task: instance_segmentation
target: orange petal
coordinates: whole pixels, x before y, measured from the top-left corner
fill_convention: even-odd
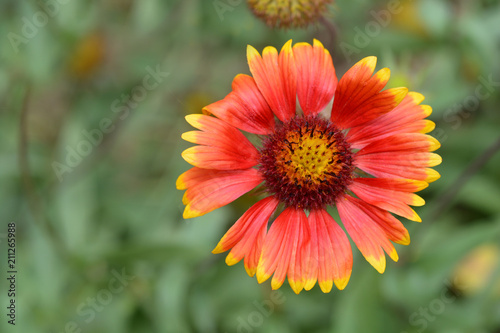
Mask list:
[[[292,245],[292,252],[288,272],[288,281],[293,291],[298,295],[304,287],[306,272],[306,261],[309,256],[310,250],[310,234],[306,214],[301,210],[299,210],[298,219],[296,222],[297,233]]]
[[[385,68],[381,70],[372,76],[376,63],[376,57],[368,57],[361,60],[345,73],[339,82],[336,91],[332,110],[331,119],[339,128],[344,129],[362,125],[394,109],[403,99],[407,93],[407,88],[398,88],[390,89],[380,92],[382,88],[386,85],[390,75],[389,69]]]
[[[435,125],[432,121],[423,119],[429,116],[433,109],[426,105],[418,105],[423,101],[424,97],[420,93],[409,92],[400,104],[391,111],[371,121],[363,126],[353,127],[348,134],[348,139],[352,146],[359,149],[374,141],[383,139],[392,135],[402,133],[427,133],[433,130]]]
[[[351,247],[348,239],[344,232],[330,215],[324,209],[312,210],[308,218],[311,234],[311,246],[309,264],[307,270],[306,279],[304,288],[308,290],[312,288],[317,280],[322,291],[326,293],[330,292],[334,282],[339,290],[344,289],[348,282],[352,271],[352,265],[353,261]]]
[[[384,178],[401,178],[419,180],[425,181],[429,183],[439,178],[439,173],[429,168],[437,165],[441,163],[441,156],[428,152],[439,148],[440,145],[438,141],[430,136],[416,133],[408,133],[406,134],[399,134],[380,140],[374,141],[356,153],[355,158],[355,163],[358,168],[377,177]]]
[[[381,140],[375,141],[358,152],[359,155],[361,155],[391,151],[392,152],[399,152],[403,153],[408,152],[412,153],[425,152],[431,152],[436,150],[440,147],[440,143],[434,138],[428,135],[417,133],[404,133],[402,134],[396,134]]]
[[[182,152],[182,156],[184,160],[194,166],[207,169],[228,170],[240,170],[250,168],[256,165],[258,162],[257,156],[246,156],[243,154],[233,153],[209,146],[195,146],[189,148]],[[251,155],[255,154],[247,154]]]
[[[282,121],[286,121],[290,119],[295,115],[296,103],[296,96],[297,72],[292,50],[292,42],[290,39],[283,47],[279,55],[275,48],[269,47],[265,48],[261,57],[257,50],[251,46],[247,46],[247,57],[250,70],[260,91],[276,116]]]
[[[306,115],[319,113],[332,99],[338,82],[332,60],[330,54],[318,40],[314,39],[314,47],[307,43],[299,43],[293,46],[293,52],[297,69],[297,93],[299,102],[303,111]]]
[[[283,211],[273,223],[264,241],[262,252],[258,265],[256,274],[258,282],[261,283],[269,278],[274,273],[271,284],[273,290],[278,289],[283,283],[288,272],[292,289],[298,294],[303,288],[305,275],[303,273],[302,265],[303,257],[308,255],[302,252],[307,250],[306,242],[307,244],[309,237],[307,222],[307,218],[303,210],[290,207]]]
[[[274,116],[270,108],[258,88],[253,78],[247,75],[239,74],[234,79],[232,85],[233,91],[224,98],[224,99],[206,106],[203,110],[204,113],[213,114],[228,123],[238,128],[251,133],[260,134],[270,134],[274,127]]]
[[[245,257],[245,268],[250,276],[254,276],[260,255],[262,245],[267,229],[267,222],[280,202],[272,197],[268,197],[256,203],[248,210],[243,215],[226,233],[212,252],[215,253],[221,253],[226,251],[232,249],[225,260],[228,265],[234,265]]]
[[[423,181],[430,183],[440,178],[439,173],[428,167],[441,163],[441,158],[436,154],[428,153],[404,154],[393,152],[387,153],[378,153],[356,157],[356,166],[366,172],[376,177],[387,178],[402,178]]]
[[[259,232],[256,236],[253,244],[245,255],[244,264],[245,269],[248,275],[252,277],[255,275],[260,257],[265,236],[267,232],[267,223],[265,226],[261,228]],[[239,243],[230,253],[234,252],[233,256],[238,254],[239,252],[244,250],[239,248]]]
[[[258,163],[259,155],[257,150],[239,130],[217,118],[204,115],[187,115],[186,120],[193,126],[203,131],[190,131],[182,134],[182,138],[187,141],[201,145],[186,149],[181,156],[189,163],[200,168],[224,170],[245,169],[254,166]]]
[[[416,206],[422,206],[426,202],[420,197],[413,193],[428,186],[427,182],[404,179],[365,178],[355,178],[349,189],[355,193],[359,198],[375,206],[407,218],[411,220],[420,222],[421,220],[414,210],[409,207],[409,205]]]
[[[257,170],[253,169],[230,171],[223,171],[209,170],[206,177],[200,176],[202,169],[196,168],[192,168],[178,178],[178,187],[182,188],[189,184],[184,196],[183,201],[186,205],[184,212],[184,218],[190,218],[203,215],[215,209],[223,206],[233,201],[257,186],[263,181],[260,174]],[[199,181],[193,180],[198,178]]]
[[[396,243],[403,245],[408,245],[410,242],[410,238],[409,234],[407,230],[400,221],[387,211],[383,210],[371,205],[365,204],[363,207],[365,212],[385,233],[388,239]]]
[[[393,245],[388,239],[386,234],[382,228],[366,213],[366,203],[360,200],[347,195],[336,202],[341,220],[350,236],[367,261],[380,273],[385,272],[386,262],[384,251],[396,262],[398,259],[398,255]]]

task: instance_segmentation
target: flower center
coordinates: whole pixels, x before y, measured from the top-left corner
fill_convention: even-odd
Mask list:
[[[267,190],[287,205],[309,209],[314,209],[334,204],[338,196],[343,193],[352,180],[353,167],[352,163],[353,155],[343,133],[336,128],[333,124],[322,118],[310,116],[295,119],[278,127],[276,131],[263,142],[259,168],[265,179]]]

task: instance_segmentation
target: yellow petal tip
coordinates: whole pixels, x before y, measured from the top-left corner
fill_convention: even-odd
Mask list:
[[[431,154],[431,157],[428,162],[427,166],[431,167],[436,166],[442,163],[442,157],[440,155],[436,154]]]
[[[393,93],[394,99],[394,101],[396,105],[400,105],[398,104],[401,103],[407,94],[408,92],[408,88],[404,87],[400,87],[398,88],[394,88],[389,90]]]
[[[419,132],[426,134],[424,133],[428,133],[434,130],[436,126],[436,125],[433,121],[429,120],[424,120],[425,125],[423,129]]]
[[[259,265],[257,268],[256,274],[257,282],[260,284],[267,280],[271,277],[271,274],[266,274],[259,264]]]
[[[276,290],[280,288],[283,284],[284,281],[280,281],[274,278],[273,278],[271,282],[271,286],[272,290]]]
[[[213,254],[217,254],[225,252],[227,249],[223,248],[225,247],[223,246],[226,235],[224,235],[221,239],[217,245],[212,251]]]
[[[365,256],[365,259],[381,274],[383,274],[385,270],[386,266],[386,263],[385,256],[382,254],[381,258],[377,259],[375,257],[371,256]]]
[[[226,257],[225,261],[228,266],[230,266],[234,265],[240,261],[242,259],[235,258],[233,254],[230,252]]]
[[[193,165],[195,165],[195,158],[194,158],[196,154],[195,153],[192,149],[196,147],[190,147],[182,152],[181,155],[184,160],[189,163]]]
[[[198,131],[189,131],[181,134],[181,138],[186,141],[192,143],[196,143],[197,139],[196,141],[197,134],[200,132]]]
[[[430,183],[435,181],[441,177],[441,176],[438,172],[433,169],[428,169],[426,170],[427,176],[428,177],[424,180],[429,183]]]
[[[333,286],[333,280],[326,280],[319,282],[319,284],[320,288],[323,293],[328,293],[332,290]]]
[[[271,56],[279,54],[276,48],[272,46],[266,46],[263,51],[262,54],[263,57]],[[282,49],[285,50],[285,48],[287,44],[285,44]]]
[[[436,139],[434,137],[428,136],[428,139],[430,143],[429,150],[430,151],[434,151],[440,148],[441,146],[440,142]]]
[[[413,102],[415,105],[419,105],[420,103],[424,101],[425,97],[425,96],[420,93],[416,92],[409,92],[408,95],[412,98]]]
[[[192,126],[196,128],[199,128],[200,126],[200,119],[204,117],[206,117],[206,115],[200,114],[190,114],[185,116],[185,120]]]
[[[412,192],[417,192],[421,191],[429,186],[429,184],[428,183],[424,181],[414,180],[407,180],[411,183],[415,186],[415,187]]]
[[[350,279],[350,272],[349,275],[347,277],[336,279],[334,281],[335,284],[338,289],[341,290],[345,289]]]
[[[425,200],[421,197],[418,195],[414,194],[412,200],[413,201],[409,204],[412,206],[421,206],[425,205]]]
[[[389,68],[384,68],[380,70],[374,75],[378,80],[383,81],[388,81],[391,73]]]
[[[194,210],[193,211],[189,205],[185,207],[185,209],[183,213],[183,218],[186,219],[198,217],[203,215],[206,214],[201,212]]]
[[[288,281],[290,286],[295,293],[298,294],[304,289],[304,280],[302,277],[300,280],[296,280],[289,278],[288,277]]]
[[[432,107],[428,105],[422,105],[420,106],[422,110],[424,113],[425,117],[427,117],[431,115],[432,113]]]
[[[411,216],[404,216],[407,218],[412,221],[417,222],[422,222],[422,221],[420,217],[414,210],[410,208],[412,212]]]
[[[292,39],[291,39],[287,41],[284,45],[281,50],[281,52],[291,52],[292,50]]]
[[[260,58],[260,54],[259,53],[253,46],[249,45],[247,45],[247,53],[246,51],[247,57],[247,61],[252,69],[251,64],[256,60],[254,59]]]
[[[317,280],[315,279],[306,279],[305,283],[304,284],[304,289],[307,291],[312,289],[315,285]]]
[[[377,57],[373,56],[368,56],[370,57],[366,57],[359,61],[355,66],[357,65],[362,66],[367,66],[373,72],[374,68],[375,69],[377,61]]]
[[[388,253],[388,254],[391,259],[395,262],[397,262],[399,260],[399,256],[395,248],[394,247],[390,253]]]
[[[249,267],[246,265],[245,264],[245,269],[247,273],[250,277],[253,277],[256,273],[256,267]]]
[[[410,237],[408,232],[407,232],[404,237],[400,240],[396,241],[396,243],[401,245],[405,245],[405,246],[410,244]]]
[[[187,188],[186,185],[184,181],[184,177],[185,173],[183,173],[177,178],[176,183],[176,189],[179,190],[185,190]]]

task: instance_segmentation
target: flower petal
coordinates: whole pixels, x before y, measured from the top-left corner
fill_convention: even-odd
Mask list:
[[[270,134],[274,127],[274,116],[270,108],[258,88],[253,78],[247,75],[239,74],[234,79],[232,85],[232,92],[227,95],[224,99],[209,105],[202,109],[205,114],[213,114],[228,123],[238,128],[251,133],[258,134]]]
[[[308,218],[311,236],[311,244],[310,255],[307,261],[306,276],[304,288],[309,291],[313,287],[317,280],[321,290],[325,293],[330,292],[334,282],[339,290],[344,289],[348,282],[351,274],[353,261],[352,252],[349,241],[344,232],[331,216],[324,210],[312,210]]]
[[[289,281],[293,290],[298,293],[303,289],[305,276],[302,266],[303,258],[307,256],[307,251],[309,240],[309,233],[307,223],[307,218],[303,210],[290,207],[283,211],[273,223],[265,239],[256,274],[258,282],[261,283],[274,274],[271,284],[273,290],[278,289],[283,283],[288,272]]]
[[[188,186],[184,196],[183,201],[186,205],[183,216],[185,218],[191,218],[203,215],[213,210],[228,204],[257,186],[263,181],[259,172],[254,169],[226,171],[216,170],[208,170],[197,168],[192,168],[180,176],[177,182],[177,186],[181,188]],[[206,176],[200,175],[204,172],[208,172]]]
[[[382,140],[375,141],[361,150],[358,154],[365,155],[363,154],[368,154],[391,151],[404,153],[407,152],[412,152],[416,153],[421,152],[430,152],[439,149],[440,143],[434,138],[428,135],[416,133],[405,133],[403,134],[396,134]]]
[[[385,272],[386,261],[383,249],[395,262],[399,259],[393,244],[389,241],[385,232],[367,213],[367,203],[347,195],[336,202],[341,220],[350,236],[367,261],[380,273]]]
[[[339,82],[336,91],[332,109],[331,120],[341,129],[345,129],[362,125],[394,109],[403,99],[408,91],[406,88],[395,88],[386,90],[381,92],[381,90],[386,84],[390,76],[390,71],[386,68],[379,71],[372,77],[373,72],[376,64],[376,57],[368,57],[361,60],[345,73]]]
[[[387,211],[365,203],[364,208],[365,213],[384,231],[388,239],[396,243],[404,245],[408,245],[410,242],[410,238],[409,234],[407,230],[400,221]]]
[[[261,200],[255,204],[248,210],[242,216],[226,233],[212,252],[215,253],[221,253],[226,251],[232,249],[226,258],[226,262],[229,266],[235,264],[244,258],[245,268],[249,275],[254,276],[260,256],[263,242],[267,229],[267,224],[271,216],[280,202],[273,197],[268,197]]]
[[[405,154],[393,153],[378,153],[374,154],[361,156],[356,159],[356,166],[366,172],[376,177],[389,178],[401,178],[424,181],[430,183],[440,178],[440,173],[426,166],[433,166],[440,163],[441,159],[439,155],[430,153]]]
[[[197,185],[201,183],[221,176],[222,175],[231,175],[236,173],[236,171],[224,171],[208,169],[202,169],[197,167],[193,167],[179,176],[176,182],[176,188],[179,190],[184,190]]]
[[[377,207],[394,213],[414,221],[422,222],[420,218],[417,214],[409,205],[416,206],[421,206],[426,203],[421,197],[413,193],[427,187],[428,183],[422,181],[418,181],[407,179],[362,178],[355,178],[349,188],[353,192],[361,199]]]
[[[338,82],[330,53],[318,40],[314,39],[313,47],[307,43],[299,43],[293,46],[293,51],[294,57],[297,68],[297,93],[299,102],[305,115],[315,114],[319,113],[332,99]]]
[[[266,47],[263,52],[262,58],[256,49],[249,45],[247,48],[247,57],[250,70],[260,91],[276,116],[284,122],[292,118],[295,114],[296,109],[297,73],[293,56],[292,47],[292,42],[290,39],[283,47],[278,56],[277,50],[273,47]]]
[[[441,146],[438,141],[432,137],[427,135],[415,133],[409,133],[405,134],[399,134],[372,142],[355,154],[355,165],[364,171],[377,177],[386,178],[401,178],[419,180],[425,181],[429,183],[436,180],[441,176],[435,170],[428,168],[440,164],[442,160],[440,156],[429,152],[437,149]]]
[[[182,153],[182,157],[189,163],[200,168],[224,170],[246,169],[254,166],[258,163],[259,155],[257,150],[239,130],[217,118],[204,115],[186,115],[186,120],[193,126],[203,131],[190,131],[182,134],[182,138],[189,142],[195,143],[201,145],[188,148]]]
[[[352,146],[359,149],[374,141],[382,139],[400,133],[427,133],[433,130],[435,125],[432,121],[424,119],[432,113],[432,108],[427,105],[419,105],[425,97],[419,93],[409,92],[400,104],[391,111],[377,118],[362,126],[352,128],[347,135],[347,137]]]
[[[306,261],[309,256],[311,243],[310,238],[310,234],[306,216],[303,210],[299,210],[297,225],[296,224],[297,231],[292,248],[292,253],[288,270],[288,281],[292,289],[298,295],[304,287],[306,272]]]

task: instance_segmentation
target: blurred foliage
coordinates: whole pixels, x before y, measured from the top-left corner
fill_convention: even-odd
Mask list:
[[[500,3],[496,0],[401,0],[393,13],[394,1],[337,0],[325,22],[305,30],[274,31],[252,16],[243,1],[220,0],[229,7],[218,13],[212,1],[135,0],[79,1],[56,0],[28,1],[3,0],[0,4],[0,134],[2,227],[0,231],[1,277],[6,273],[6,223],[17,222],[18,305],[16,327],[10,326],[2,314],[0,332],[338,332],[346,333],[373,332],[500,332],[500,253],[500,157],[497,146],[485,153],[499,138],[500,118]],[[249,73],[244,52],[248,43],[260,50],[267,45],[280,47],[289,39],[311,42],[316,37],[330,49],[339,77],[360,58],[370,55],[379,56],[378,67],[392,68],[391,86],[403,85],[424,94],[435,112],[430,117],[438,125],[433,133],[442,143],[443,164],[437,168],[443,177],[422,193],[428,205],[417,209],[423,220],[421,224],[405,221],[413,240],[409,247],[397,246],[400,262],[388,264],[386,273],[380,276],[356,251],[352,278],[345,291],[322,294],[318,287],[296,296],[286,285],[276,292],[248,277],[241,264],[228,268],[223,256],[209,253],[224,233],[256,198],[247,196],[202,217],[186,221],[182,220],[182,193],[175,190],[175,178],[189,167],[179,155],[190,144],[180,141],[180,134],[190,128],[183,118],[187,113],[200,112],[203,106],[224,97],[229,92],[232,78],[239,73]],[[0,300],[4,312],[8,301],[2,277]],[[123,271],[130,279],[112,286]]]

